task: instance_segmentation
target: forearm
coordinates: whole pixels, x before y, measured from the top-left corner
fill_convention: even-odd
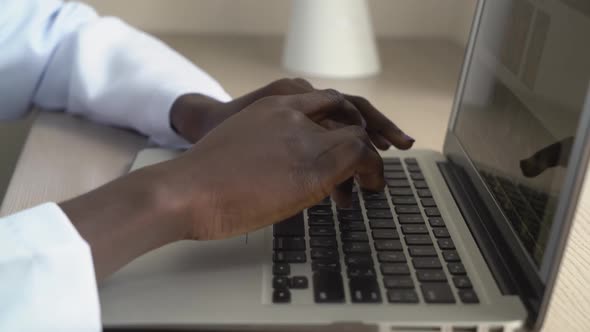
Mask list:
[[[89,244],[92,252],[97,280],[101,280],[140,255],[169,243],[182,239],[185,235],[183,229],[178,220],[174,221],[173,202],[165,191],[164,186],[158,186],[148,170],[140,170],[105,185],[91,192],[59,204],[80,234]]]

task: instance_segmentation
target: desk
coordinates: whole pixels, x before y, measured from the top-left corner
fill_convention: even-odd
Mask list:
[[[130,165],[136,152],[147,144],[145,138],[121,129],[102,127],[77,118],[61,114],[41,113],[34,123],[0,210],[2,216],[48,200],[59,201],[84,193],[124,174]],[[441,150],[443,143],[463,55],[462,49],[446,42],[438,41],[384,41],[379,44],[384,70],[379,77],[344,81],[317,79],[309,80],[318,87],[330,87],[347,92],[365,96],[407,132],[417,139],[416,148]],[[231,95],[237,96],[252,90],[280,77],[292,76],[280,67],[281,41],[275,38],[197,37],[164,36],[164,40],[218,79]],[[585,315],[590,309],[590,247],[585,239],[585,234],[590,234],[590,188],[585,186],[562,267],[545,326],[544,331],[590,331],[590,319]]]

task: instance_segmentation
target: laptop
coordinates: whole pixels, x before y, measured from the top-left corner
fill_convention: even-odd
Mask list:
[[[353,207],[339,210],[330,197],[284,221],[246,235],[219,241],[185,241],[169,245],[136,259],[100,285],[103,324],[106,328],[167,329],[374,331],[464,331],[513,331],[523,328],[541,329],[588,164],[590,124],[590,11],[585,1],[567,0],[496,0],[478,2],[477,9],[443,152],[420,150],[382,152],[387,188],[381,192],[365,192],[355,187]],[[150,148],[139,153],[132,169],[174,158],[179,152]]]

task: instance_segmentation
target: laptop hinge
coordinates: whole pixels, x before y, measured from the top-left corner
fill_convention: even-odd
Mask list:
[[[499,231],[492,226],[491,216],[483,202],[479,197],[472,183],[469,181],[467,176],[461,176],[456,173],[461,172],[449,162],[439,162],[438,166],[459,208],[461,213],[485,260],[500,290],[503,295],[512,295],[517,293],[517,288],[513,277],[510,271],[510,265],[504,258],[503,251],[494,240],[501,238]]]

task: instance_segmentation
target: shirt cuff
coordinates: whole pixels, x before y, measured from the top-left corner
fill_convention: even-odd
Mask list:
[[[0,219],[0,264],[2,272],[0,276],[0,313],[0,331],[100,331],[101,327],[98,294],[90,247],[80,235],[60,208],[54,203],[47,203]]]
[[[192,144],[180,136],[172,129],[170,117],[170,112],[173,104],[177,98],[185,94],[192,93],[199,93],[222,102],[229,102],[232,98],[223,89],[219,84],[211,79],[209,83],[210,87],[207,92],[201,92],[203,83],[185,82],[187,83],[178,82],[160,87],[158,91],[154,93],[152,101],[148,104],[146,112],[153,127],[150,131],[150,140],[159,145],[174,148],[189,148]]]

